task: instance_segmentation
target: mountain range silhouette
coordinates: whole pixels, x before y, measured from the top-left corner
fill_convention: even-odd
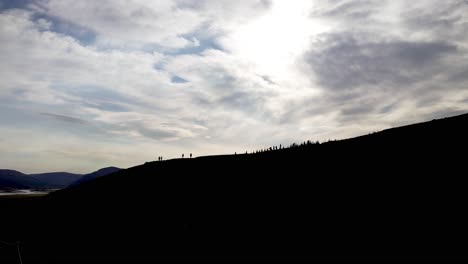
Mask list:
[[[61,189],[73,185],[77,185],[82,183],[120,170],[119,168],[113,167],[106,167],[94,172],[82,175],[83,174],[77,174],[65,172],[55,172],[35,174],[25,174],[14,170],[0,169],[0,190],[32,189]]]
[[[253,154],[223,155],[150,162],[88,181],[37,199],[0,199],[2,211],[1,226],[8,227],[1,234],[0,240],[21,241],[24,263],[55,261],[97,262],[177,260],[284,260],[337,261],[346,260],[468,260],[468,218],[465,213],[467,197],[466,186],[466,152],[468,145],[468,114],[385,130],[360,137],[318,144],[306,144]],[[15,255],[3,258],[15,261]]]

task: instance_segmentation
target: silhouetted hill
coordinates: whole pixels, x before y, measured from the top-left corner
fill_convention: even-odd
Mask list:
[[[466,158],[464,153],[468,146],[468,114],[454,117],[392,129],[356,138],[319,144],[312,144],[256,154],[214,156],[153,162],[116,172],[110,177],[102,177],[71,188],[55,192],[42,199],[8,207],[13,218],[4,224],[12,227],[3,235],[21,241],[28,259],[96,261],[141,260],[238,260],[376,260],[423,259],[427,260],[468,259],[468,218],[464,210],[467,201]],[[25,222],[40,213],[42,217],[35,223],[42,228],[25,228]]]
[[[120,170],[122,169],[115,167],[106,167],[94,172],[84,175],[77,180],[73,182],[70,186],[75,186],[92,180],[106,175],[111,174]]]
[[[80,174],[76,174],[64,172],[53,172],[49,173],[35,174],[31,174],[29,175],[43,182],[47,183],[49,187],[58,188],[64,188],[81,178],[83,176]]]
[[[10,170],[0,170],[0,189],[59,189],[64,188],[72,184],[78,185],[77,184],[110,174],[121,169],[113,167],[106,167],[94,172],[84,175],[65,172],[56,172],[37,174],[24,174],[18,171]]]
[[[0,189],[26,189],[43,188],[47,187],[47,183],[41,181],[35,178],[17,171],[11,170],[6,170],[2,169],[0,172]]]

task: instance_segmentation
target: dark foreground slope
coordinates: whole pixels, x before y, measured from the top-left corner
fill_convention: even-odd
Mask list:
[[[10,217],[2,219],[9,228],[3,234],[6,239],[22,241],[23,258],[30,263],[40,260],[47,260],[87,262],[152,260],[221,259],[225,260],[262,259],[298,260],[401,259],[468,259],[468,218],[465,214],[467,199],[466,151],[468,146],[468,115],[454,117],[390,130],[352,139],[258,154],[218,156],[147,163],[68,189],[57,192],[41,200],[3,203]]]

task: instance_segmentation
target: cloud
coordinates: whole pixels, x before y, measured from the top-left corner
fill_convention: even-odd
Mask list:
[[[305,58],[307,62],[318,77],[319,83],[324,87],[332,89],[350,89],[367,85],[371,85],[378,89],[389,85],[393,87],[410,85],[430,78],[445,69],[448,63],[443,61],[445,57],[457,55],[457,46],[443,41],[423,42],[410,42],[402,40],[380,41],[370,39],[373,37],[363,34],[336,33],[325,37],[323,42],[312,48],[312,52],[308,53]]]
[[[173,76],[171,79],[172,82],[175,83],[185,83],[188,81],[178,76]]]
[[[355,20],[365,20],[369,18],[378,11],[378,9],[382,7],[382,3],[379,3],[375,1],[365,0],[346,1],[334,0],[324,1],[324,4],[322,4],[321,8],[317,8],[311,15],[314,16],[318,16],[329,17],[334,18],[339,17],[342,19],[357,21]],[[384,0],[379,2],[385,2]]]
[[[0,0],[0,11],[9,9],[18,8],[24,8],[28,5],[29,1],[27,0],[18,0],[14,1],[4,0]]]
[[[56,33],[39,30],[32,20],[32,15],[24,10],[4,13],[5,25],[15,25],[15,31],[3,34],[6,43],[16,43],[8,50],[4,49],[0,50],[6,61],[3,65],[4,81],[2,89],[5,95],[19,100],[42,105],[46,112],[51,105],[60,108],[67,108],[67,112],[80,118],[85,116],[94,123],[115,132],[122,136],[143,137],[153,140],[169,140],[194,137],[194,131],[199,126],[173,121],[182,118],[189,120],[203,116],[207,118],[213,115],[211,111],[219,109],[226,113],[226,106],[240,112],[256,105],[255,100],[246,101],[252,95],[242,90],[249,89],[255,90],[248,78],[229,77],[233,74],[240,75],[240,71],[234,67],[223,69],[230,57],[221,52],[209,52],[201,56],[190,55],[191,60],[184,56],[166,57],[162,55],[140,52],[100,51],[92,47],[85,47],[71,38]],[[181,77],[194,84],[189,92],[182,87],[176,90],[171,81],[172,72],[179,73]],[[172,70],[170,65],[173,65],[182,60],[186,64],[187,72],[178,67]],[[196,96],[209,100],[210,106],[202,109]],[[153,65],[164,59],[168,66],[154,70]],[[173,123],[171,128],[158,127],[159,123]],[[8,19],[17,20],[21,22],[13,24]],[[213,133],[220,128],[213,127]],[[47,97],[39,96],[45,92]],[[227,113],[222,118],[226,120]],[[23,65],[24,60],[29,64]]]
[[[49,113],[42,113],[40,114],[59,121],[68,123],[79,124],[87,124],[88,122],[88,121],[78,118],[70,116],[57,114]]]
[[[119,47],[139,47],[144,44],[149,43],[156,43],[162,46],[178,48],[183,47],[191,43],[187,40],[178,36],[187,33],[193,30],[201,23],[201,19],[194,14],[183,10],[177,10],[174,2],[168,1],[161,1],[150,3],[143,1],[137,1],[133,4],[128,4],[124,1],[101,2],[87,1],[78,2],[72,1],[38,1],[33,4],[40,13],[66,21],[70,21],[77,25],[95,32],[97,36],[96,40],[100,46]]]
[[[17,169],[28,164],[26,171],[40,172],[45,165],[60,171],[72,168],[77,172],[88,172],[106,165],[129,166],[145,162],[157,156],[177,157],[188,149],[198,155],[226,153],[310,139],[315,140],[348,137],[435,117],[467,111],[468,25],[466,1],[456,0],[442,3],[434,0],[412,2],[402,1],[333,0],[323,1],[220,1],[214,0],[136,1],[81,1],[31,0],[18,2],[4,1],[0,11],[0,134],[6,139],[0,149],[0,167],[15,164]],[[64,167],[58,168],[46,160],[55,160]]]
[[[412,3],[409,9],[402,14],[402,23],[407,30],[415,32],[420,35],[429,38],[447,39],[461,44],[466,40],[466,35],[464,33],[468,27],[468,19],[465,14],[468,10],[468,3],[463,0],[444,1],[444,4],[438,4],[434,1],[429,1],[418,3]]]
[[[49,0],[45,1],[37,0],[31,4],[32,8],[41,14],[57,19],[73,26],[69,28],[71,32],[76,32],[76,27],[96,33],[96,44],[102,47],[131,49],[136,48],[143,49],[153,47],[167,51],[173,49],[190,48],[200,46],[199,41],[188,36],[197,31],[202,30],[217,34],[222,30],[224,25],[229,23],[233,20],[245,19],[265,10],[268,6],[268,1],[240,1],[243,3],[233,3],[229,1],[200,1],[196,3],[185,1],[171,1],[167,0],[154,2],[138,0],[132,2],[107,0],[98,2],[92,1],[65,1]],[[242,13],[245,17],[238,16]],[[222,26],[217,26],[220,21]]]
[[[415,122],[426,117],[437,116],[441,113],[460,113],[467,108],[453,99],[466,96],[466,83],[463,79],[463,74],[468,65],[464,60],[467,56],[466,36],[463,32],[467,30],[467,18],[463,15],[468,9],[465,1],[452,1],[442,4],[431,1],[408,3],[401,1],[328,1],[311,11],[311,17],[331,21],[333,26],[330,30],[315,37],[310,45],[309,51],[305,53],[302,59],[304,63],[303,70],[322,91],[322,99],[318,102],[320,110],[313,108],[317,112],[336,113],[335,120],[343,127],[358,123],[365,127],[371,127],[371,123],[389,126]],[[301,111],[305,115],[311,111]]]

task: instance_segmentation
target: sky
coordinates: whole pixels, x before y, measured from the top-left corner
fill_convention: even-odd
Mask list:
[[[240,152],[295,142],[348,138],[389,128],[468,112],[468,0],[423,0],[417,1],[395,0],[243,0],[175,0],[171,1],[121,0],[0,0],[0,168],[20,170],[25,173],[60,171],[87,173],[106,166],[131,167],[162,156],[167,159],[191,153],[195,156]]]

